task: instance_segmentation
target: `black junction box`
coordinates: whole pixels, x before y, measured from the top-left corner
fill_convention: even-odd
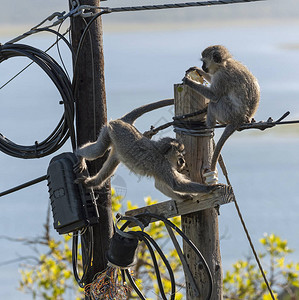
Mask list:
[[[51,160],[47,172],[48,186],[54,222],[54,227],[60,235],[80,230],[87,226],[93,225],[99,222],[99,215],[94,194],[92,189],[86,189],[82,184],[78,184],[74,182],[77,177],[73,170],[74,166],[78,161],[78,160],[75,154],[70,152],[66,152],[55,157]],[[88,176],[88,174],[86,173],[82,175]]]

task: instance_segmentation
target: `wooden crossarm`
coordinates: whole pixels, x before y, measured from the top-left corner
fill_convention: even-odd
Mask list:
[[[215,191],[211,193],[201,194],[194,199],[182,202],[179,202],[174,200],[170,200],[155,204],[131,210],[125,212],[125,216],[135,216],[143,213],[148,212],[162,216],[166,218],[169,218],[181,215],[183,215],[214,207],[232,202],[234,199],[234,195],[233,190],[231,186],[224,186],[224,187]],[[153,218],[151,221],[152,222],[156,221]]]

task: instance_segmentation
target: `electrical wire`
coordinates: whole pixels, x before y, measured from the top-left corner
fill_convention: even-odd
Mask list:
[[[213,0],[211,1],[190,2],[184,3],[174,3],[158,5],[146,5],[142,6],[122,7],[118,7],[110,8],[106,7],[101,9],[105,9],[110,12],[127,12],[153,10],[170,9],[177,8],[198,7],[208,6],[219,5],[233,4],[242,3],[265,1],[266,0]]]
[[[68,28],[62,35],[60,32],[50,28],[35,28],[33,32],[25,34],[24,34],[23,38],[25,38],[30,36],[33,34],[44,32],[48,32],[56,35],[58,40],[58,41],[56,39],[56,41],[52,46],[56,45],[58,42],[60,40],[61,40],[66,44],[73,56],[75,55],[72,46],[69,41],[65,38],[65,36],[69,31],[70,29]],[[7,42],[6,44],[12,44],[13,42],[9,41],[11,42]],[[62,22],[59,27],[59,28],[62,26]],[[47,52],[48,50],[44,51]]]
[[[74,68],[73,66],[74,79],[72,83],[73,87],[73,90],[75,90],[76,86],[76,81],[75,79],[77,78],[76,74],[78,69],[77,67],[78,63],[78,59],[84,42],[87,34],[88,33],[91,26],[96,20],[99,17],[104,14],[107,14],[111,12],[107,10],[104,10],[94,15],[90,21],[87,24],[81,36],[78,44],[76,53],[74,57]]]
[[[68,71],[65,65],[64,61],[62,57],[62,55],[59,44],[59,40],[62,39],[68,47],[72,55],[72,58],[74,58],[74,53],[73,48],[69,41],[60,33],[60,30],[63,24],[64,23],[61,23],[58,28],[56,32],[55,30],[54,33],[56,33],[56,46],[58,55],[63,68],[69,80],[71,81],[71,79]],[[66,32],[63,34],[67,34],[70,30],[70,28],[68,28]]]
[[[58,63],[50,56],[45,52],[33,47],[23,44],[5,44],[0,47],[0,63],[8,59],[15,57],[27,57],[39,66],[49,76],[61,95],[65,110],[63,116],[54,130],[46,139],[41,142],[36,141],[34,145],[30,146],[25,146],[16,144],[1,134],[0,135],[0,150],[7,154],[15,157],[27,159],[44,157],[57,151],[66,141],[70,135],[73,148],[75,148],[75,144],[74,115],[74,100],[70,81],[65,73]]]
[[[77,266],[78,256],[78,231],[73,233],[72,242],[72,258],[73,272],[75,279],[80,287],[83,288],[85,285],[85,281],[92,263],[93,248],[94,244],[93,237],[93,230],[92,226],[89,226],[85,232],[84,233],[84,234],[88,234],[89,245],[88,246],[88,251],[82,254],[84,267],[83,268],[83,273],[80,279]],[[87,248],[86,247],[82,247],[82,251]]]
[[[131,285],[141,300],[146,300],[145,296],[142,293],[139,289],[132,277],[128,269],[127,269],[124,271],[127,277],[128,278]]]
[[[4,196],[17,191],[33,185],[43,181],[47,179],[47,175],[43,175],[45,176],[42,176],[27,182],[15,187],[2,192],[0,192],[0,197]]]
[[[241,223],[245,233],[250,246],[256,261],[268,290],[272,299],[275,300],[275,297],[272,290],[269,282],[264,271],[263,267],[261,263],[258,255],[253,243],[247,227],[243,217],[239,206],[237,201],[235,197],[233,201],[239,217]],[[231,186],[231,182],[230,182],[227,169],[225,164],[223,158],[221,158],[221,163],[220,165],[223,173],[226,178],[227,182],[228,185]],[[277,122],[281,121],[283,118],[282,116]]]

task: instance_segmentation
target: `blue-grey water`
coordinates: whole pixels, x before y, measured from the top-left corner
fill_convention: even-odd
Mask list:
[[[161,99],[173,97],[173,84],[181,82],[187,67],[199,65],[200,51],[210,44],[224,44],[230,49],[237,59],[245,63],[258,78],[262,92],[261,104],[256,115],[256,120],[265,120],[271,115],[275,120],[288,110],[292,113],[288,120],[299,119],[299,24],[244,26],[239,28],[229,27],[220,27],[173,30],[122,32],[105,32],[104,41],[108,118],[116,118],[142,104]],[[296,250],[292,255],[293,260],[299,261],[299,241],[298,236],[299,218],[299,200],[297,188],[299,183],[299,159],[298,152],[299,144],[298,125],[288,125],[274,129],[236,133],[224,147],[223,153],[234,189],[238,201],[254,243],[260,251],[258,240],[265,232],[277,234],[289,241],[289,246]],[[55,127],[63,112],[62,108],[59,104],[59,95],[52,84],[38,67],[32,66],[8,86],[0,90],[0,132],[16,143],[30,145],[45,138]],[[0,234],[15,238],[22,237],[34,237],[42,233],[48,206],[47,184],[43,182],[0,199]],[[233,205],[229,204],[222,207],[219,221],[222,259],[224,270],[228,269],[233,262],[249,254],[249,246]],[[0,299],[31,299],[30,295],[24,295],[16,290],[20,276],[18,272],[19,263],[1,264],[22,256],[32,255],[32,250],[25,246],[0,238]],[[45,174],[51,157],[33,160],[21,160],[0,153],[0,191],[4,190]],[[124,201],[129,200],[142,207],[144,197],[149,196],[164,201],[166,197],[154,189],[152,180],[137,177],[121,166],[113,180],[116,187],[125,196]],[[137,121],[136,126],[142,131],[172,119],[172,110],[168,108],[146,115]],[[22,68],[28,61],[21,59],[12,59],[0,64],[0,85]],[[23,41],[44,50],[55,39],[48,35],[39,35]],[[70,57],[65,48],[61,47],[66,66],[70,66]],[[60,151],[71,151],[70,144],[68,142]],[[162,135],[173,135],[172,130],[166,130]],[[57,53],[54,49],[51,53],[58,61]],[[9,37],[0,37],[0,42],[5,42]],[[221,132],[217,131],[217,138]]]

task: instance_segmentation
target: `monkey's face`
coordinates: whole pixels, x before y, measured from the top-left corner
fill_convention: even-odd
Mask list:
[[[175,153],[176,159],[177,169],[179,172],[183,170],[185,166],[185,157],[184,159],[185,151],[184,144],[177,142],[177,144],[175,148]]]
[[[217,72],[217,71],[220,67],[225,65],[225,61],[232,57],[231,56],[231,55],[227,49],[223,46],[219,45],[214,45],[216,46],[211,46],[205,49],[202,53],[202,57],[201,59],[203,63],[202,68],[206,73],[213,74]]]
[[[202,58],[201,61],[202,59],[203,65],[202,63],[202,68],[204,72],[209,73],[209,69],[208,69],[206,61]]]
[[[177,169],[179,172],[183,170],[185,166],[185,160],[183,155],[181,155],[178,157],[177,164]]]
[[[170,145],[170,147],[167,152],[166,154],[167,158],[171,163],[174,167],[176,167],[178,171],[180,171],[184,168],[185,164],[184,154],[185,154],[184,144],[180,143],[178,140],[174,139],[173,139],[169,145]]]
[[[202,59],[201,59],[203,63],[202,66],[203,71],[210,74],[214,74],[218,70],[220,65],[222,61],[217,55],[213,55],[210,57],[211,56],[206,57],[202,57]]]

